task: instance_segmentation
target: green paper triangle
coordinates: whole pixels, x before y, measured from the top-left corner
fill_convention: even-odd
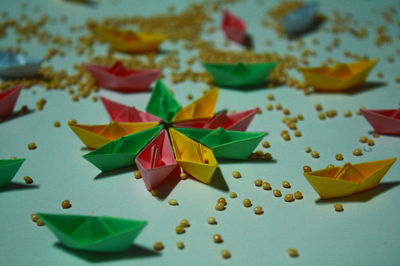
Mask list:
[[[177,101],[166,86],[161,80],[157,80],[156,84],[146,108],[146,111],[161,118],[166,122],[171,122],[174,117],[178,112],[181,108],[180,104]]]
[[[0,160],[0,187],[2,187],[8,185],[14,177],[18,171],[25,159],[12,159],[8,160]]]
[[[70,248],[93,251],[98,251],[111,252],[122,251],[128,249],[132,242],[139,234],[146,225],[147,221],[141,221],[124,219],[111,217],[72,215],[48,214],[39,213],[38,215],[45,223],[48,228],[54,233],[61,243]]]
[[[214,84],[225,87],[237,87],[254,86],[262,84],[267,78],[277,64],[276,62],[269,62],[267,63],[248,64],[246,65],[241,63],[233,64],[218,64],[202,63],[205,69],[210,73],[214,80]]]
[[[88,153],[82,156],[98,168],[103,171],[108,171],[133,165],[136,157],[141,150],[162,130],[162,126],[159,126],[148,129],[126,136],[124,136],[111,142],[106,144],[92,152]]]
[[[175,128],[176,130],[189,137],[211,148],[216,158],[225,159],[248,159],[251,154],[266,134],[261,132],[251,132],[235,131],[227,130],[220,128],[214,130],[208,129],[186,128]]]

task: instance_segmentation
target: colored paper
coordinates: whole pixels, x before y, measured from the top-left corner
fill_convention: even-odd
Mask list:
[[[308,3],[290,12],[283,17],[280,21],[281,25],[286,33],[289,35],[295,35],[304,32],[312,26],[315,20],[316,14],[318,10],[318,3],[312,2],[313,3]]]
[[[181,108],[174,118],[172,122],[177,122],[191,120],[196,119],[209,118],[213,116],[219,90],[215,88],[200,98],[183,108]]]
[[[381,134],[396,135],[400,136],[400,108],[398,109],[375,110],[360,109],[363,115],[371,125],[375,131]]]
[[[176,130],[185,135],[203,144],[212,149],[213,154],[216,158],[227,159],[248,159],[254,150],[264,137],[266,133],[236,131],[226,130],[220,127],[214,130],[206,129],[184,128],[176,128]]]
[[[91,74],[96,80],[98,85],[103,88],[109,89],[122,92],[129,92],[142,91],[149,90],[151,83],[157,79],[161,72],[160,70],[140,70],[128,69],[124,66],[122,62],[116,61],[113,66],[109,67],[100,65],[90,64],[84,64],[85,67]]]
[[[1,92],[0,93],[0,118],[6,117],[12,114],[19,95],[22,88],[22,85],[18,85],[16,86],[8,89]]]
[[[183,170],[193,177],[204,183],[210,183],[213,175],[217,167],[217,162],[215,158],[211,149],[201,144],[196,142],[174,129],[170,127],[169,131],[171,140],[176,160]]]
[[[316,90],[325,91],[329,91],[333,92],[337,91],[341,91],[365,84],[364,83],[367,77],[372,69],[378,61],[378,59],[371,59],[373,60],[359,61],[355,62],[346,64],[337,64],[331,67],[326,66],[309,68],[299,68],[299,70],[303,75],[307,84],[311,86]]]
[[[37,215],[43,220],[46,225],[54,234],[61,243],[68,248],[98,252],[119,252],[127,250],[131,246],[133,241],[140,233],[146,225],[147,221],[134,220],[103,216],[91,216],[77,215],[55,214],[38,213]]]
[[[383,160],[356,164],[353,165],[348,163],[341,167],[327,168],[311,172],[305,172],[304,175],[308,181],[313,187],[319,195],[321,199],[326,199],[347,196],[374,188],[379,184],[381,180],[393,165],[397,158]]]
[[[133,165],[136,157],[141,150],[162,130],[162,126],[158,126],[152,128],[141,131],[125,136],[123,136],[102,146],[99,148],[87,154],[82,156],[102,171],[108,171]]]
[[[150,99],[146,107],[146,111],[160,118],[166,122],[171,122],[172,120],[181,108],[180,104],[177,101],[163,82],[159,78],[156,83]]]
[[[150,191],[160,185],[168,176],[178,165],[174,157],[174,154],[168,137],[168,133],[164,128],[138,155],[135,161],[138,168],[140,172],[146,188]]]
[[[113,121],[129,123],[138,122],[162,122],[161,119],[149,113],[145,112],[139,110],[134,107],[130,107],[117,102],[111,100],[104,97],[100,96],[100,100],[101,100],[110,117]]]
[[[263,84],[266,80],[269,75],[277,64],[278,63],[272,62],[267,63],[243,64],[244,63],[230,64],[218,64],[202,63],[205,69],[210,73],[213,78],[215,84],[224,87],[237,87],[254,86]]]
[[[149,33],[135,32],[128,30],[121,30],[116,28],[104,27],[99,28],[99,34],[103,40],[109,43],[112,49],[119,51],[131,53],[142,53],[157,52],[158,49],[161,43],[166,39],[165,35]]]
[[[0,160],[0,187],[2,187],[8,185],[14,177],[21,166],[25,159],[12,159],[8,160]]]
[[[0,75],[5,77],[18,78],[29,77],[37,74],[38,70],[42,64],[43,60],[28,56],[19,53],[0,51]]]
[[[234,15],[234,14],[227,10],[225,10],[223,15],[223,19],[221,24],[221,28],[222,28],[225,34],[226,38],[231,39],[231,40],[241,44],[245,41],[246,33],[246,23],[240,18]]]
[[[88,148],[92,149],[96,149],[106,144],[115,139],[147,129],[157,126],[158,122],[129,123],[120,123],[113,121],[106,125],[89,125],[70,123],[69,124],[70,127],[74,132]]]

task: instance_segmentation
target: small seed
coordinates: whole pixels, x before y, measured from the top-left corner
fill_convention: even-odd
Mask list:
[[[31,215],[31,220],[34,222],[38,222],[36,221],[40,218],[35,214],[31,214],[30,217]]]
[[[281,197],[282,195],[280,190],[276,189],[272,191],[274,192],[273,193],[275,197]]]
[[[213,237],[213,239],[215,243],[222,243],[223,241],[222,236],[219,234],[214,234]]]
[[[217,224],[216,218],[214,217],[208,217],[207,221],[208,221],[209,224]]]
[[[289,193],[285,195],[284,199],[286,202],[290,202],[294,201],[294,197],[293,194],[291,194]]]
[[[328,169],[336,167],[335,166],[331,164],[328,164],[326,167]]]
[[[187,177],[188,177],[186,173],[182,172],[180,174],[180,178],[183,180],[187,179]]]
[[[57,127],[61,127],[61,123],[59,121],[55,121],[53,125],[55,126],[53,127],[59,128]]]
[[[298,114],[297,118],[300,120],[304,120],[304,118],[302,114]]]
[[[310,153],[312,151],[310,147],[306,147],[305,150],[306,153]]]
[[[288,253],[290,257],[294,258],[299,256],[298,251],[296,249],[292,248],[290,248],[289,250],[288,248]]]
[[[246,207],[251,207],[252,205],[251,200],[247,198],[243,200],[243,206]]]
[[[24,179],[25,183],[28,184],[32,184],[33,183],[33,179],[31,177],[27,176],[25,176]]]
[[[288,109],[283,109],[283,114],[286,115],[290,115],[290,110]]]
[[[257,187],[262,186],[263,181],[260,179],[258,179],[254,181],[255,186],[259,186]]]
[[[359,138],[359,142],[362,143],[367,143],[368,139],[366,136],[363,136]]]
[[[134,172],[134,176],[136,179],[140,179],[142,177],[140,172],[141,171],[137,170]]]
[[[290,141],[290,139],[291,139],[289,134],[283,134],[283,136],[282,136],[285,141]]]
[[[66,209],[71,208],[72,205],[71,204],[69,200],[63,200],[61,205],[63,209]]]
[[[303,196],[301,192],[300,191],[296,191],[294,194],[295,199],[299,200],[303,199]]]
[[[179,204],[176,199],[172,199],[174,198],[168,200],[168,204],[172,206],[178,206]]]
[[[368,138],[367,143],[369,146],[374,146],[375,144],[373,139],[369,139]]]
[[[237,198],[237,193],[233,192],[230,192],[229,195],[230,198]]]
[[[192,100],[194,98],[192,94],[188,94],[187,97],[188,100]]]
[[[182,241],[178,241],[176,244],[178,249],[184,249],[184,243]]]
[[[271,186],[270,183],[266,182],[263,182],[262,185],[263,189],[266,190],[271,190]]]
[[[303,172],[311,172],[312,170],[310,166],[306,165],[304,166],[303,167]]]
[[[318,118],[322,120],[326,119],[325,118],[325,114],[323,112],[319,112],[318,114]]]
[[[268,141],[264,141],[263,140],[262,145],[264,148],[269,148],[270,147],[270,143]]]
[[[301,137],[302,135],[301,131],[297,130],[294,132],[294,135],[297,137]]]
[[[268,153],[268,152],[264,154],[264,159],[267,160],[271,160],[272,158],[272,157],[271,153]]]
[[[269,93],[268,95],[267,93],[267,99],[270,100],[274,100],[275,99],[273,94]]]
[[[37,226],[44,226],[45,224],[42,219],[38,218],[36,222]]]
[[[267,110],[269,111],[273,110],[273,105],[272,104],[268,104],[266,107]]]
[[[336,160],[340,160],[339,161],[343,160],[343,155],[340,153],[335,155]]]
[[[71,118],[68,122],[68,124],[77,124],[77,120],[72,118],[72,120]]]
[[[344,113],[344,117],[351,117],[352,115],[350,110],[346,110]]]
[[[275,107],[276,107],[276,110],[282,110],[282,105],[279,103],[277,103]]]
[[[263,213],[263,208],[260,206],[256,206],[254,209],[254,213],[257,215],[263,214],[264,212]]]
[[[241,173],[237,171],[234,171],[232,174],[233,177],[236,178],[241,178]]]
[[[178,234],[183,234],[185,231],[184,227],[182,225],[178,225],[177,227],[176,225],[175,232]]]
[[[286,188],[290,188],[291,186],[289,182],[287,181],[283,181],[282,184],[283,187]]]
[[[28,144],[28,148],[29,150],[33,150],[37,148],[36,144],[34,143],[36,142],[31,142],[29,143]]]
[[[362,150],[358,148],[353,151],[353,155],[357,156],[361,156],[362,154]]]
[[[380,136],[380,134],[376,133],[374,133],[371,135],[375,138],[379,138]]]
[[[158,195],[158,191],[155,189],[154,189],[150,191],[151,195],[153,196],[157,196]]]
[[[319,158],[320,156],[318,152],[314,151],[312,153],[311,151],[311,156],[314,158]]]
[[[221,203],[225,205],[223,206],[227,205],[226,199],[222,197],[218,199],[217,202],[217,203]]]
[[[189,227],[190,225],[189,221],[187,219],[183,219],[180,221],[180,225],[184,227]]]
[[[155,251],[159,251],[163,249],[164,247],[163,243],[161,242],[156,242],[153,244],[153,248]]]
[[[222,250],[221,252],[221,256],[225,259],[229,259],[231,257],[231,253],[227,250]]]
[[[344,209],[342,204],[340,203],[336,203],[334,206],[335,211],[340,212],[342,212]]]
[[[18,159],[14,156],[12,156],[8,159],[13,160]]]
[[[225,210],[225,204],[221,203],[217,203],[215,209],[219,211]]]
[[[316,103],[315,108],[317,111],[321,111],[323,108],[321,104],[317,104]]]

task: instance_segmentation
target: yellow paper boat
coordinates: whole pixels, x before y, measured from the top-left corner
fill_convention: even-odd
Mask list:
[[[313,187],[319,195],[321,199],[326,199],[347,196],[374,188],[379,184],[381,180],[395,162],[396,158],[362,163],[351,165],[353,164],[348,163],[341,167],[328,168],[311,172],[305,172],[304,175],[308,181]]]
[[[192,103],[185,107],[180,109],[178,113],[174,116],[173,122],[180,122],[188,120],[200,119],[205,118],[209,118],[213,116],[215,107],[219,92],[218,88],[214,88],[206,94]]]
[[[156,52],[162,42],[166,39],[165,35],[151,33],[135,32],[128,30],[123,30],[115,28],[107,27],[99,27],[99,33],[103,40],[109,43],[112,49],[124,52],[133,53],[139,53]]]
[[[373,60],[359,61],[353,63],[345,64],[338,64],[331,67],[326,66],[310,68],[299,68],[299,71],[302,73],[307,84],[311,86],[316,90],[325,91],[341,91],[364,84],[367,77],[370,72],[375,65],[379,60],[377,59],[371,59]]]
[[[202,182],[206,183],[210,183],[213,175],[217,167],[217,162],[215,158],[211,149],[199,143],[192,140],[176,130],[170,127],[169,131],[172,144],[176,160],[183,170],[195,178]]]
[[[107,125],[88,125],[72,123],[68,123],[70,127],[74,132],[88,148],[92,149],[96,149],[118,138],[157,126],[160,123],[156,122],[149,122],[127,123],[120,123],[113,121]]]

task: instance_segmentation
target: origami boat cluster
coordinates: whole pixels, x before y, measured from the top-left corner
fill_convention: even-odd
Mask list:
[[[235,159],[240,160],[247,159],[266,134],[245,131],[256,113],[257,109],[248,110],[230,115],[224,113],[214,114],[214,110],[218,95],[218,89],[211,90],[207,94],[185,107],[181,107],[165,85],[158,79],[146,109],[146,112],[114,102],[105,98],[100,98],[113,121],[108,125],[90,125],[68,124],[87,147],[95,150],[82,156],[102,171],[107,171],[129,166],[135,163],[140,171],[147,189],[152,190],[163,182],[176,167],[180,168],[191,176],[205,183],[210,183],[214,172],[217,167],[217,159]]]

